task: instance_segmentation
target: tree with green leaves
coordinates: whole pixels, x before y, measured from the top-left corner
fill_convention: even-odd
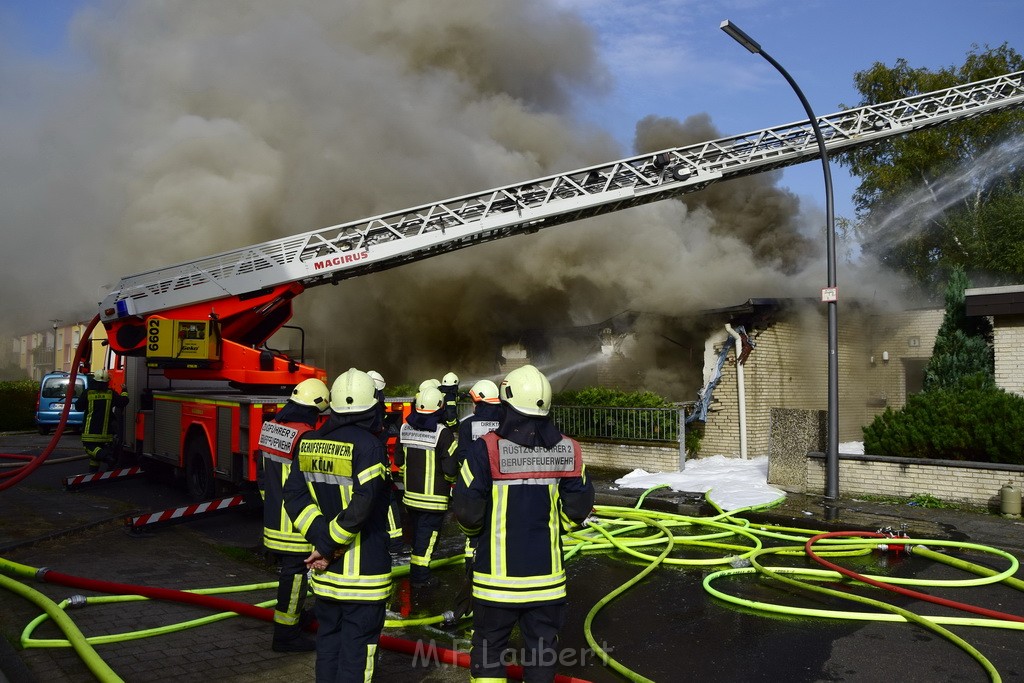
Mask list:
[[[930,291],[936,291],[956,265],[994,284],[1020,282],[1024,275],[1024,168],[1024,110],[1007,110],[964,119],[839,154],[837,160],[861,180],[853,198],[857,216],[856,233],[863,250]],[[878,63],[853,77],[864,106],[927,92],[1024,69],[1024,58],[1006,43],[996,48],[973,46],[962,65],[933,70],[912,67],[902,58],[891,67]]]
[[[977,389],[994,388],[994,358],[992,346],[992,327],[987,317],[981,316],[968,317],[966,313],[965,292],[970,283],[962,267],[955,266],[950,276],[945,295],[945,312],[943,321],[938,331],[932,355],[925,370],[924,391],[955,389],[968,384]]]

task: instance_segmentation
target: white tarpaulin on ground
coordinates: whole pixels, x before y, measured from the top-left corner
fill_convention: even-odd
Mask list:
[[[620,488],[645,489],[665,483],[674,491],[707,493],[709,499],[726,511],[741,508],[768,504],[785,497],[785,492],[767,485],[768,456],[761,456],[745,459],[717,455],[708,457],[688,460],[683,471],[668,473],[649,473],[639,468],[615,481]],[[839,453],[863,453],[863,444],[858,442],[839,444]]]

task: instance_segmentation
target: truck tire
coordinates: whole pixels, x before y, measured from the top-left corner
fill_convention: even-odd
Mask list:
[[[185,458],[185,483],[188,494],[196,501],[210,500],[214,497],[216,489],[216,483],[210,451],[206,443],[200,439],[191,439],[186,447]]]

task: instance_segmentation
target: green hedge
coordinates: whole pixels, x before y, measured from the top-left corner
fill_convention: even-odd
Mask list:
[[[933,390],[911,396],[903,410],[888,409],[864,429],[864,447],[866,453],[889,456],[943,459],[1006,464],[1024,464],[1024,397],[995,388],[962,385],[956,389]]]
[[[646,391],[623,392],[618,390],[595,387],[578,390],[565,391],[554,394],[552,400],[553,405],[572,406],[629,407],[634,408],[654,408],[671,407],[675,404],[652,392]]]
[[[0,381],[0,403],[4,408],[0,413],[0,431],[17,431],[35,428],[35,409],[36,401],[39,391],[39,383],[32,380]]]

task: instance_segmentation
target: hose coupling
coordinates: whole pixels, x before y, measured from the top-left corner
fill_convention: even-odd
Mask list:
[[[80,594],[76,594],[68,597],[68,607],[75,608],[85,607],[87,603],[87,599],[86,596]]]
[[[47,567],[41,567],[36,570],[34,577],[37,581],[41,582],[45,582],[45,577],[46,573],[51,570]]]
[[[444,626],[450,626],[455,624],[456,618],[453,610],[447,610],[442,613],[443,620]]]

